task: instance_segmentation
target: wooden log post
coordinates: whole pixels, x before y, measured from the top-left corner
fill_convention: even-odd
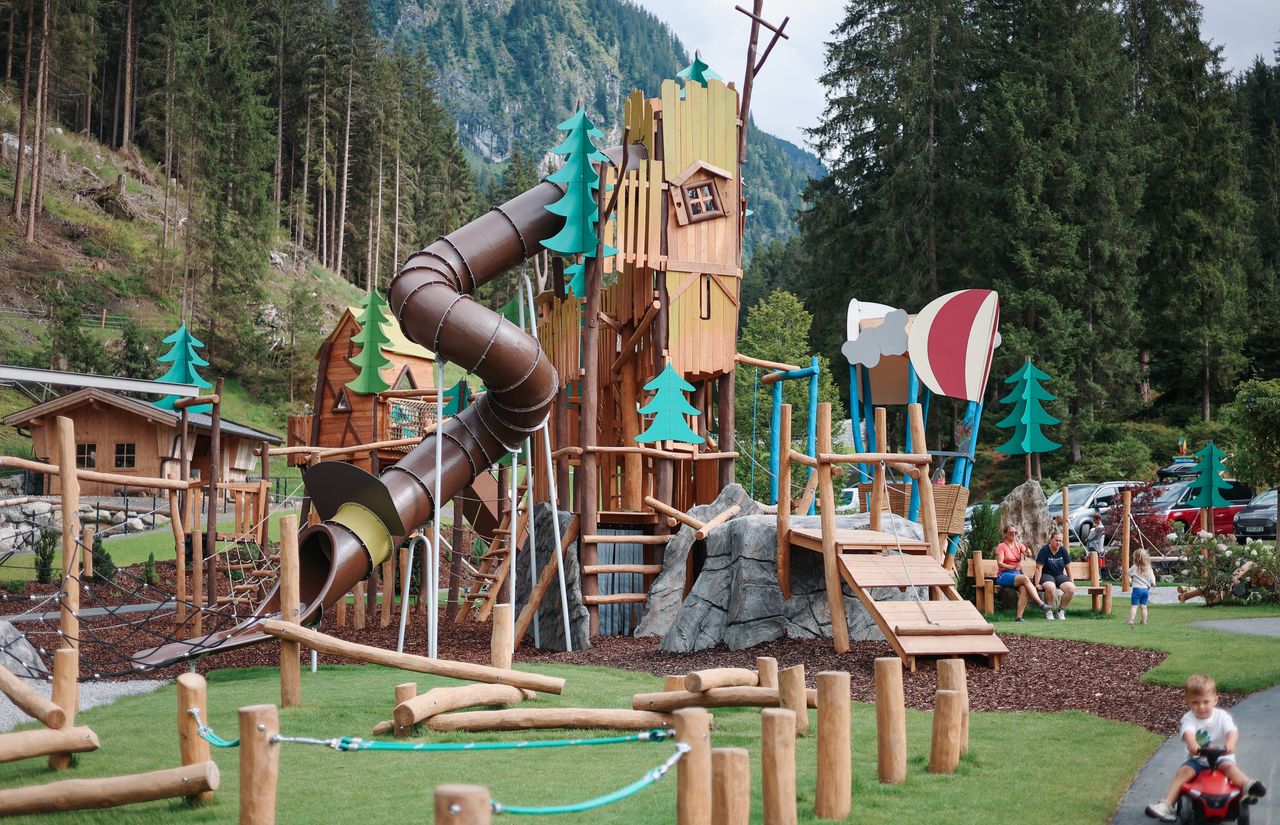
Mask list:
[[[657,692],[634,694],[632,698],[632,709],[659,712],[670,712],[684,708],[739,707],[743,706],[774,707],[779,706],[779,690],[755,687],[721,687],[699,692],[690,692],[681,689]]]
[[[954,772],[959,762],[961,748],[963,699],[958,691],[939,689],[936,693],[933,717],[930,760],[928,770],[932,773],[950,774]]]
[[[219,788],[219,772],[215,762],[207,761],[200,764],[125,776],[91,779],[78,779],[0,790],[0,816],[52,813],[76,810],[109,808],[121,805],[141,803],[193,794],[201,796]]]
[[[199,722],[191,710],[196,709],[200,720],[208,720],[207,701],[207,685],[204,677],[196,673],[185,673],[177,676],[177,724],[180,754],[183,766],[193,766],[211,761],[210,745],[199,733]],[[186,796],[189,802],[205,802],[213,798],[212,788],[200,793]]]
[[[807,695],[805,684],[805,667],[802,663],[779,671],[779,707],[791,710],[796,714],[795,730],[797,735],[804,736],[809,732],[809,721]]]
[[[750,825],[750,761],[748,749],[742,748],[712,748],[711,753],[713,795],[712,800],[712,825]]]
[[[217,554],[217,519],[220,496],[218,490],[222,457],[220,441],[221,425],[221,403],[224,379],[220,377],[215,380],[215,394],[217,398],[212,405],[211,418],[209,456],[210,460],[207,484],[207,499],[208,507],[206,536],[203,549],[205,558],[202,570],[206,578],[205,590],[209,605],[216,605],[218,597]]]
[[[393,547],[391,552],[381,565],[381,595],[379,627],[390,627],[392,610],[395,600],[395,585],[396,577],[398,549]]]
[[[184,521],[180,513],[179,495],[177,491],[169,491],[167,495],[170,514],[170,528],[174,538],[175,558],[176,622],[179,628],[184,627],[187,617],[187,578]],[[86,559],[92,559],[91,544],[87,544]],[[85,574],[87,580],[91,574]]]
[[[710,713],[702,709],[687,708],[673,712],[677,742],[687,744],[690,749],[677,764],[677,825],[708,825],[711,821],[712,797],[712,779],[710,733],[712,718]]]
[[[877,735],[877,773],[880,782],[886,784],[902,784],[907,776],[905,708],[901,658],[895,657],[879,657],[874,662]]]
[[[12,703],[26,714],[51,729],[58,729],[64,727],[66,720],[66,713],[57,703],[39,694],[24,681],[2,666],[0,666],[0,692],[4,693]]]
[[[681,674],[670,674],[664,676],[663,692],[681,691],[685,691],[685,675]]]
[[[1121,565],[1121,591],[1127,594],[1131,588],[1129,569],[1130,568],[1132,492],[1129,488],[1123,491],[1122,522],[1120,537]]]
[[[828,672],[817,673],[818,711],[817,772],[814,812],[820,819],[843,820],[850,815],[852,790],[851,741],[851,678],[849,672]]]
[[[1069,490],[1068,485],[1064,485],[1060,488],[1062,497],[1062,508],[1059,520],[1058,528],[1062,531],[1063,539],[1063,545],[1066,549],[1069,556],[1071,541],[1069,520],[1070,520]]]
[[[482,786],[459,784],[444,784],[436,787],[434,795],[434,824],[439,825],[491,825],[492,821],[491,795],[488,789]]]
[[[1088,552],[1088,566],[1090,585],[1091,588],[1100,588],[1101,584],[1098,554],[1094,552]],[[1102,612],[1105,608],[1103,593],[1095,591],[1091,596],[1092,604],[1092,609],[1096,612]]]
[[[1113,593],[1109,584],[1108,584],[1102,594],[1102,611],[1104,615],[1111,615],[1113,608]]]
[[[789,532],[792,503],[790,468],[792,414],[791,405],[783,404],[780,412],[778,441],[779,445],[776,512],[776,559],[778,580],[784,601],[789,600],[791,596],[791,571],[790,554],[791,548]]]
[[[919,516],[931,557],[942,563],[947,552],[939,533],[933,486],[929,473],[930,465],[918,466],[920,476],[915,483],[919,491]],[[922,407],[919,403],[908,404],[909,429],[911,436],[912,452],[928,455]]]
[[[395,705],[397,709],[417,696],[417,683],[411,682],[395,685]],[[397,722],[394,728],[394,737],[399,738],[407,738],[413,734],[413,721],[409,721],[407,725]]]
[[[356,584],[353,589],[354,599],[354,608],[353,627],[357,630],[363,630],[366,626],[367,614],[366,591],[366,582],[362,581]]]
[[[240,784],[239,825],[274,825],[276,814],[276,799],[279,775],[279,744],[270,740],[279,733],[278,710],[274,705],[255,705],[239,709],[239,778]]]
[[[281,621],[299,624],[301,614],[297,519],[296,515],[290,514],[280,519],[279,596]],[[281,694],[280,707],[285,708],[301,706],[300,662],[301,648],[295,641],[282,640],[280,644],[280,688]]]
[[[64,647],[54,652],[52,699],[64,712],[64,721],[62,726],[64,730],[72,727],[78,710],[79,688],[78,678],[79,666],[79,652],[78,648]],[[71,763],[71,751],[51,754],[48,759],[48,768],[57,771],[69,769]]]
[[[683,689],[692,692],[700,692],[714,688],[725,687],[754,687],[758,685],[758,672],[744,668],[716,668],[691,672],[685,675],[683,683]]]
[[[888,506],[886,486],[886,473],[883,462],[876,462],[873,479],[871,493],[869,497],[869,526],[871,530],[880,530],[884,508]],[[889,441],[887,429],[887,414],[885,408],[876,406],[873,416],[875,426],[876,444],[880,451],[889,452]]]
[[[492,625],[491,632],[491,665],[496,668],[510,669],[513,663],[514,643],[514,605],[504,603],[494,605],[491,616]]]
[[[348,622],[347,598],[352,594],[349,590],[347,593],[344,593],[337,603],[335,620],[336,626],[341,628],[347,626]]]
[[[95,733],[88,727],[67,726],[59,729],[38,728],[29,730],[0,734],[0,764],[34,757],[48,755],[50,759],[54,757],[95,750],[99,747],[99,741]]]
[[[93,577],[93,555],[92,551],[95,533],[93,527],[83,526],[81,534],[81,542],[83,548],[81,554],[81,570],[80,572],[81,580],[85,582],[90,582]]]
[[[820,504],[823,577],[831,620],[832,634],[835,652],[846,653],[850,646],[848,623],[843,601],[843,584],[839,571],[838,549],[836,545],[836,522],[834,496],[832,485],[832,465],[826,462],[818,462],[817,473]],[[831,431],[831,404],[818,404],[817,415],[817,447],[819,454],[832,452]],[[798,722],[798,731],[807,731],[807,722]]]
[[[190,586],[191,594],[190,600],[193,608],[193,617],[189,627],[186,631],[189,636],[199,636],[203,634],[203,581],[202,568],[204,533],[198,529],[190,534],[192,539],[192,566]],[[193,491],[192,496],[193,501],[198,501],[201,497],[198,491]]]
[[[756,668],[758,675],[758,686],[777,689],[778,687],[779,676],[778,663],[775,657],[757,657],[756,662]]]
[[[80,499],[79,484],[76,471],[76,454],[74,425],[71,419],[59,415],[56,419],[56,429],[58,464],[60,470],[62,530],[61,537],[62,559],[61,602],[59,630],[62,638],[60,646],[74,648],[79,646],[79,620],[78,616],[80,588],[78,577],[80,561],[78,540],[80,531],[79,508]],[[79,673],[71,673],[71,679],[77,678]]]
[[[781,708],[761,710],[762,738],[762,793],[765,825],[797,825],[795,712]]]
[[[937,661],[938,683],[938,689],[945,690],[953,690],[959,693],[961,697],[961,718],[960,751],[961,755],[967,753],[969,746],[969,704],[966,668],[964,659],[954,658]]]

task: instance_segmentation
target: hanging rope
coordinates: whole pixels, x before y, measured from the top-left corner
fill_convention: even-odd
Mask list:
[[[521,806],[507,805],[494,801],[490,803],[494,814],[508,813],[522,815],[547,815],[577,813],[593,810],[612,804],[630,797],[661,780],[680,759],[691,750],[690,746],[682,742],[676,744],[676,751],[660,765],[650,770],[640,779],[624,787],[604,795],[580,802],[561,805],[545,806]]]

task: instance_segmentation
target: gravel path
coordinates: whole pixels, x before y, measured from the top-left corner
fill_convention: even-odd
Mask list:
[[[1280,618],[1257,618],[1251,619],[1213,620],[1192,623],[1195,626],[1232,633],[1273,637],[1280,637]]]
[[[168,680],[130,680],[132,681],[90,682],[80,684],[80,710],[111,704],[121,697],[148,694],[169,683]],[[0,732],[10,731],[19,724],[31,721],[29,717],[10,702],[7,698],[0,694]],[[26,680],[37,692],[48,698],[51,693],[51,684],[47,682]]]

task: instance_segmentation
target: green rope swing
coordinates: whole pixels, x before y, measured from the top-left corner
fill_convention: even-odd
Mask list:
[[[547,806],[523,806],[505,805],[496,801],[490,803],[494,814],[545,815],[580,813],[596,809],[628,798],[662,779],[682,756],[690,750],[690,746],[684,743],[678,743],[672,756],[663,763],[647,772],[641,779],[615,791],[581,802]]]

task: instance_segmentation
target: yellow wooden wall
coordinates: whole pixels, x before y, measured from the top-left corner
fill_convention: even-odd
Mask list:
[[[670,271],[664,274],[670,303],[667,347],[673,367],[688,379],[703,378],[733,370],[736,348],[736,330],[738,310],[738,277],[711,274]]]

